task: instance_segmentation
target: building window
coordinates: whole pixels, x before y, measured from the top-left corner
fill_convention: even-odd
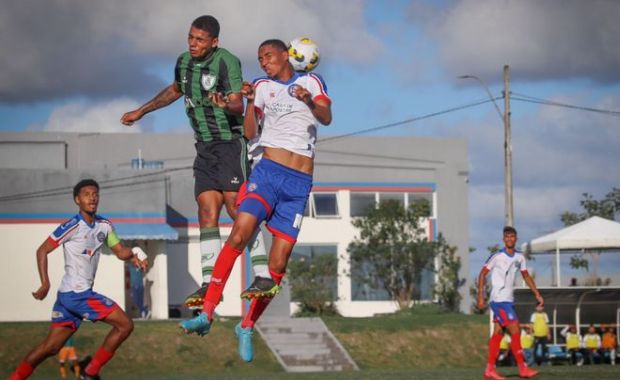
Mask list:
[[[407,193],[408,203],[408,205],[412,205],[418,203],[423,203],[421,202],[427,203],[428,207],[429,214],[425,216],[432,217],[433,215],[433,194],[431,193]]]
[[[351,217],[360,217],[367,216],[369,211],[372,207],[376,207],[378,203],[390,201],[395,201],[404,207],[408,207],[416,203],[422,202],[426,202],[428,206],[428,212],[427,217],[433,217],[433,193],[423,192],[425,193],[411,193],[389,192],[367,193],[355,192],[351,192],[350,197],[350,203]]]
[[[403,193],[389,192],[383,192],[378,194],[379,196],[379,201],[380,203],[390,201],[394,201],[398,202],[401,206],[401,207],[405,207],[405,194]]]
[[[351,262],[351,281],[352,291],[351,293],[353,301],[390,301],[391,299],[383,283],[380,279],[373,283],[364,278],[366,273],[371,270],[371,263],[359,263]],[[414,290],[414,300],[421,300],[425,301],[432,300],[432,291],[434,278],[434,274],[431,270],[425,269],[422,272],[421,278]]]
[[[313,212],[313,216],[318,217],[335,217],[339,216],[337,197],[337,193],[313,193],[312,196]]]
[[[291,298],[293,302],[301,302],[303,298],[307,301],[321,299],[332,302],[337,300],[337,266],[338,258],[336,245],[305,245],[301,244],[294,247],[291,257],[291,261],[287,270],[290,273],[288,277],[291,285]]]
[[[370,209],[376,206],[376,193],[363,193],[351,192],[350,197],[350,209],[352,217],[356,217],[367,216]]]
[[[365,279],[366,275],[371,269],[371,263],[363,263],[351,262],[351,287],[352,285],[351,293],[353,301],[388,301],[391,299],[388,293],[385,289],[382,281],[379,280],[375,283],[370,283]]]

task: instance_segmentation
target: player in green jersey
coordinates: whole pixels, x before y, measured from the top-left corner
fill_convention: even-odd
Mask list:
[[[188,36],[188,51],[179,56],[176,63],[174,81],[151,100],[135,110],[122,115],[121,122],[126,125],[131,125],[148,113],[168,105],[184,96],[186,113],[195,134],[197,155],[194,162],[195,194],[198,206],[203,284],[185,300],[185,305],[191,308],[200,308],[221,246],[220,234],[218,223],[222,206],[225,205],[228,213],[232,218],[236,218],[235,198],[240,187],[247,179],[250,170],[247,154],[246,142],[243,136],[243,117],[244,103],[241,95],[242,77],[240,59],[218,45],[220,28],[218,21],[212,16],[202,16],[193,21]],[[252,251],[252,262],[265,263],[267,256],[260,235],[257,244],[249,244],[259,249]],[[265,264],[254,267],[255,274],[264,277],[271,277]],[[263,255],[265,260],[255,259]]]

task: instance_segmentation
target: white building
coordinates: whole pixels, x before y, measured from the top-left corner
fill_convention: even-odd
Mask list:
[[[92,177],[100,182],[102,195],[99,213],[112,219],[123,239],[137,241],[144,245],[153,264],[146,276],[147,300],[154,318],[162,319],[186,313],[180,306],[185,296],[195,290],[201,281],[199,234],[193,190],[192,166],[194,151],[190,135],[136,134],[0,133],[0,170],[3,180],[0,190],[0,237],[10,245],[0,255],[0,275],[11,287],[4,286],[0,292],[0,299],[7,307],[0,311],[0,320],[48,320],[54,299],[54,287],[44,302],[35,301],[29,294],[39,286],[35,258],[36,248],[56,226],[77,212],[71,198],[71,188],[81,178]],[[416,138],[356,137],[318,141],[313,192],[294,254],[310,258],[322,254],[336,255],[338,259],[336,293],[338,310],[344,316],[364,316],[395,311],[396,306],[382,289],[371,289],[348,276],[351,271],[346,249],[356,235],[351,219],[362,214],[368,205],[387,199],[396,199],[406,205],[419,199],[430,201],[432,211],[425,223],[429,238],[435,238],[440,231],[450,244],[457,246],[462,263],[461,277],[467,278],[469,245],[467,190],[468,166],[465,141]],[[121,306],[130,306],[124,273],[124,264],[110,256],[103,256],[94,289],[114,298]],[[237,296],[251,280],[250,262],[244,255],[233,271],[218,312],[223,315],[240,315],[244,306]],[[63,270],[60,255],[56,251],[50,255],[50,275],[53,285],[57,287]],[[432,300],[433,273],[427,273],[421,285],[422,300]],[[222,220],[222,239],[230,232],[230,220],[226,216]],[[466,284],[462,289],[464,311],[470,303]]]

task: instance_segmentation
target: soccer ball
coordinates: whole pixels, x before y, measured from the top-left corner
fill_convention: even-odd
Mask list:
[[[288,48],[289,60],[295,71],[310,72],[318,66],[320,57],[318,46],[314,41],[306,37],[301,37],[290,41]]]

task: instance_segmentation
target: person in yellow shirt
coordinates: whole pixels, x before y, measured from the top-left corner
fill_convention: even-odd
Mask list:
[[[549,328],[549,318],[542,305],[538,304],[535,310],[530,317],[530,321],[533,327],[534,345],[534,352],[536,364],[540,366],[547,356],[547,344],[550,339]]]
[[[65,345],[61,349],[58,354],[59,368],[61,376],[63,379],[67,377],[67,370],[65,367],[65,363],[68,359],[71,363],[76,379],[80,374],[80,367],[79,367],[77,354],[75,349],[73,335],[65,342]]]
[[[535,338],[532,333],[530,325],[523,325],[521,333],[521,343],[522,349],[526,362],[530,366],[532,366],[534,362],[534,352]]]
[[[575,325],[571,325],[565,327],[560,334],[565,337],[566,343],[566,348],[571,357],[571,363],[579,366],[583,364],[583,355],[582,350],[583,342],[581,337],[577,330]]]
[[[616,357],[617,338],[612,327],[608,327],[604,333],[602,339],[601,350],[604,356],[608,356],[610,361],[610,365],[615,365]]]
[[[585,355],[589,364],[596,364],[600,363],[601,356],[599,351],[601,347],[601,338],[597,331],[595,326],[591,324],[588,328],[588,332],[583,339],[583,343],[585,351]]]

